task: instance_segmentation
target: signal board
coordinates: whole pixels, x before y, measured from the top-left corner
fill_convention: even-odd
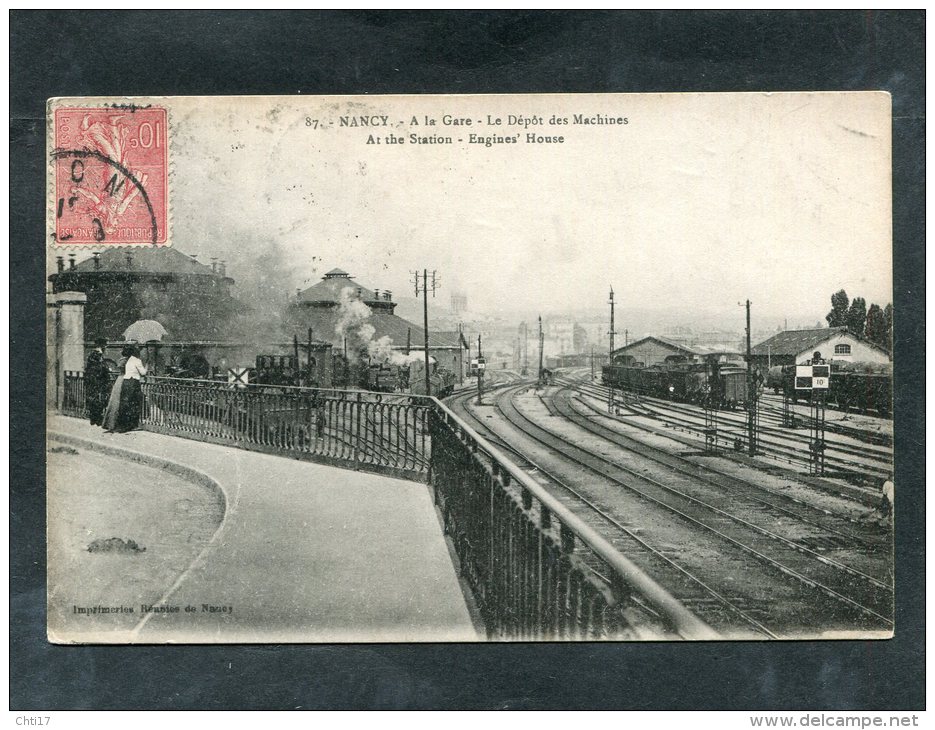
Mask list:
[[[825,364],[820,365],[797,365],[795,376],[795,390],[829,389],[830,385],[830,366]]]

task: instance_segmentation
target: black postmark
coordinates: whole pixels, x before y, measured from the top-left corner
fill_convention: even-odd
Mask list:
[[[51,154],[52,160],[59,160],[73,158],[70,173],[71,180],[76,183],[80,183],[84,178],[84,159],[96,159],[115,169],[138,190],[147,208],[152,226],[152,242],[155,246],[158,242],[158,228],[156,215],[148,194],[142,184],[126,167],[97,151],[85,149],[77,150],[54,149]],[[105,241],[105,235],[102,223],[97,217],[91,221],[95,228],[95,241]],[[123,185],[123,181],[118,182],[115,174],[108,182],[104,189],[109,187],[112,195]],[[63,214],[66,198],[59,198],[56,213],[58,219]],[[61,243],[69,240],[72,236],[63,236],[60,240],[53,231],[53,239]],[[71,197],[66,201],[69,208],[73,206],[77,198]]]

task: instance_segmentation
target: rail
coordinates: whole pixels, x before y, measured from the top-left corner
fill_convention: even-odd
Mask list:
[[[461,573],[473,592],[491,639],[605,639],[658,638],[717,639],[717,634],[627,559],[616,548],[512,462],[437,399],[410,395],[259,385],[235,387],[222,383],[169,378],[148,378],[143,382],[144,405],[141,425],[145,429],[193,439],[327,463],[344,468],[372,470],[430,483],[445,529],[458,556]],[[66,372],[62,412],[83,418],[86,388],[82,373]]]
[[[438,400],[430,418],[432,484],[443,521],[460,560],[462,574],[471,587],[491,638],[518,639],[609,639],[646,638],[647,631],[656,638],[717,639],[718,635],[624,556],[618,550]]]

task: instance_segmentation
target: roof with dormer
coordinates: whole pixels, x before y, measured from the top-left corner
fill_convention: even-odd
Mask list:
[[[188,274],[221,277],[220,273],[174,247],[154,246],[128,249],[110,248],[101,252],[96,263],[93,256],[77,264],[75,270],[82,273],[105,272],[136,272],[166,274]],[[66,264],[65,274],[69,271]]]
[[[297,302],[302,303],[331,303],[338,304],[341,300],[343,289],[350,289],[353,297],[358,298],[366,302],[377,300],[376,294],[371,290],[358,284],[351,275],[339,268],[335,268],[325,274],[322,280],[304,290],[300,291],[297,296]]]

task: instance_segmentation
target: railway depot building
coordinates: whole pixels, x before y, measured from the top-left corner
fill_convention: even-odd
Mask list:
[[[846,327],[836,327],[785,331],[776,334],[752,348],[752,361],[757,368],[763,370],[771,366],[802,364],[811,359],[816,351],[821,353],[822,359],[842,362],[861,362],[883,364],[891,362],[891,356],[886,350],[848,331]]]
[[[680,356],[692,361],[701,361],[711,356],[716,356],[719,362],[735,362],[742,359],[737,351],[724,348],[680,344],[658,336],[646,336],[623,347],[615,349],[613,353],[613,360],[615,364],[629,364],[637,365],[641,364],[646,367],[663,364],[669,356]]]
[[[246,308],[230,294],[234,279],[227,277],[224,263],[205,266],[176,248],[162,246],[104,250],[77,264],[72,257],[67,266],[62,255],[57,258],[57,272],[49,277],[53,294],[64,292],[82,292],[87,297],[84,309],[84,336],[86,343],[102,337],[111,342],[121,341],[126,330],[139,319],[157,321],[175,341],[217,341],[229,339],[236,322]]]
[[[424,328],[394,314],[396,305],[390,291],[373,290],[361,285],[349,274],[338,267],[325,274],[321,281],[304,290],[298,291],[289,309],[288,316],[289,324],[298,332],[305,333],[311,328],[314,339],[332,341],[335,354],[343,353],[345,345],[351,349],[362,340],[375,341],[388,337],[389,349],[398,353],[423,352],[425,347]],[[440,366],[459,376],[465,366],[463,345],[457,333],[429,331],[429,353]],[[347,312],[359,302],[368,308],[362,313],[358,306],[354,313]],[[359,354],[348,352],[348,357],[352,359]]]

